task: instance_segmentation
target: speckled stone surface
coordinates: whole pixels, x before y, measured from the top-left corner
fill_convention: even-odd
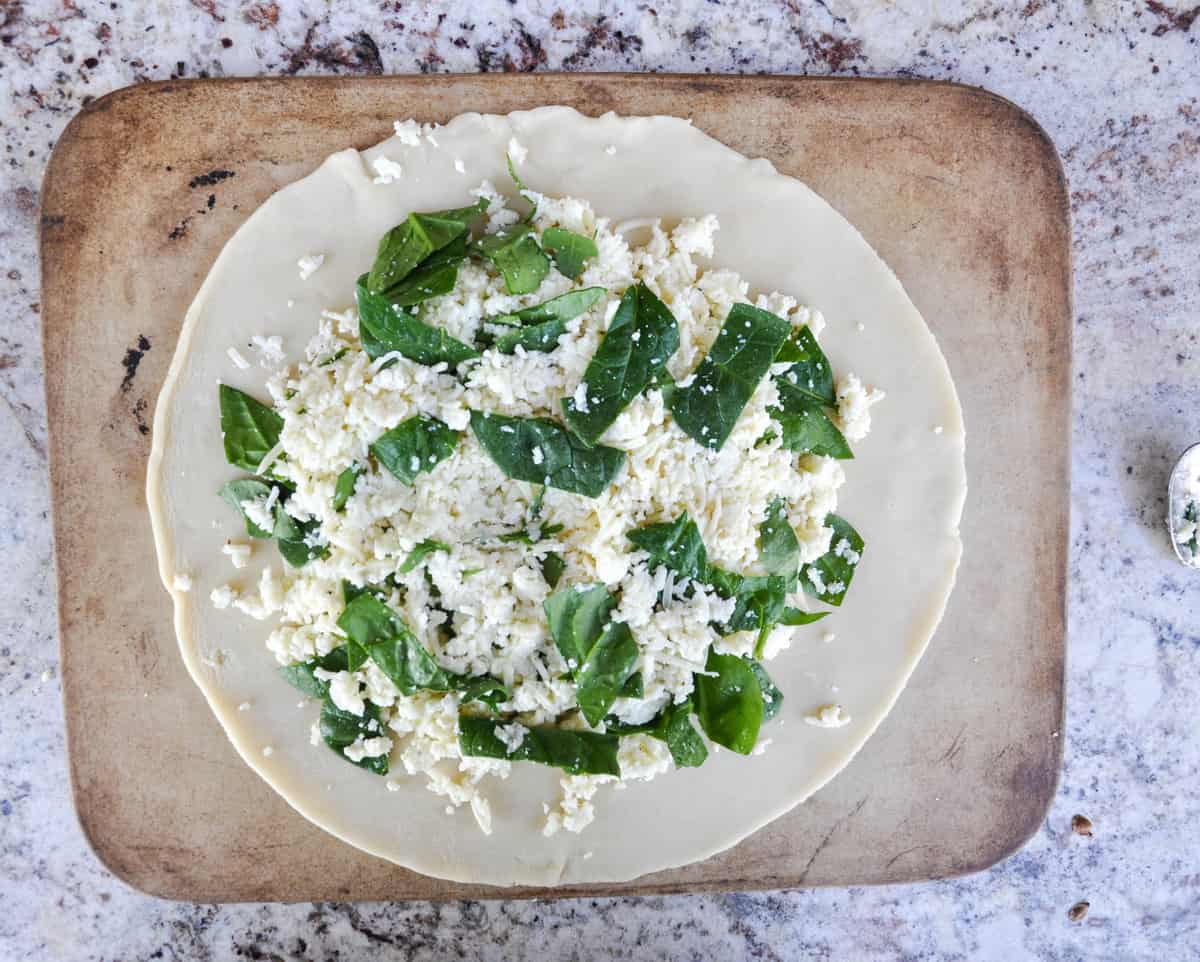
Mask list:
[[[486,0],[450,4],[310,2],[140,4],[91,0],[0,0],[0,116],[6,158],[0,182],[0,447],[4,481],[0,507],[0,959],[574,959],[1200,959],[1200,750],[1194,711],[1200,700],[1200,630],[1193,618],[1200,578],[1175,565],[1163,530],[1166,476],[1175,453],[1200,437],[1200,268],[1200,8],[1187,0],[983,3],[946,0],[733,0],[563,3]],[[985,86],[1028,109],[1059,145],[1070,182],[1076,266],[1074,470],[1066,759],[1058,798],[1044,827],[1020,854],[977,877],[908,887],[553,903],[243,905],[226,907],[158,902],[130,890],[97,864],[75,824],[67,791],[58,690],[35,240],[38,188],[48,152],[68,119],[88,100],[128,83],[183,76],[537,69],[873,74],[947,79]],[[1076,813],[1095,823],[1091,838],[1071,831]]]

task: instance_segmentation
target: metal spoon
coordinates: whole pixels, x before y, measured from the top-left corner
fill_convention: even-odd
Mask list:
[[[1200,567],[1200,532],[1191,530],[1191,538],[1180,539],[1185,524],[1196,525],[1200,520],[1200,444],[1194,444],[1183,452],[1174,466],[1169,479],[1167,525],[1173,550],[1181,563],[1191,567]]]

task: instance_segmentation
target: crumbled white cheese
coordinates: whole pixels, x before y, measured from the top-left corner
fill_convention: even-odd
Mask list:
[[[236,347],[230,346],[227,350],[227,355],[235,366],[241,370],[249,369],[251,365]]]
[[[300,279],[304,281],[308,280],[323,264],[325,260],[325,255],[320,253],[302,256],[297,263],[299,270]]]
[[[251,344],[258,354],[260,367],[271,369],[278,367],[286,361],[286,357],[283,347],[282,337],[278,335],[265,336],[261,335],[252,335]]]
[[[241,702],[237,707],[239,712],[244,712],[250,710],[252,706],[250,702]]]
[[[248,564],[253,551],[253,545],[247,542],[227,540],[222,548],[222,553],[229,557],[234,568],[239,569],[245,568]]]
[[[505,746],[507,753],[511,755],[521,747],[525,740],[528,730],[525,726],[517,722],[501,726],[497,726],[496,731],[497,736]]]
[[[850,373],[838,378],[836,394],[837,400],[837,424],[848,441],[856,441],[865,438],[870,429],[871,423],[870,407],[886,398],[884,392],[876,389],[867,389],[856,375]]]
[[[419,146],[422,138],[426,139],[432,147],[439,147],[436,135],[439,125],[426,123],[420,124],[412,119],[401,121],[395,121],[393,127],[397,138],[404,146]]]
[[[524,163],[528,154],[528,149],[519,142],[515,136],[509,139],[508,148],[508,155],[516,166]]]
[[[235,588],[229,585],[223,585],[213,589],[210,595],[210,600],[214,607],[218,609],[228,609],[235,601],[239,596]]]
[[[274,752],[274,748],[271,746],[266,746],[262,748],[262,756],[268,757],[272,756]]]
[[[388,755],[392,747],[392,740],[386,736],[381,736],[366,738],[359,736],[354,742],[343,749],[343,753],[348,760],[358,762],[368,758],[373,758]]]
[[[804,716],[804,720],[807,724],[824,728],[840,728],[850,723],[851,717],[843,712],[842,706],[834,704],[821,706],[813,712]]]
[[[403,167],[398,163],[384,156],[378,156],[371,162],[376,174],[372,182],[378,185],[387,185],[400,180],[403,174]]]
[[[187,572],[178,572],[173,579],[173,587],[178,591],[186,593],[193,587],[193,579]]]
[[[612,156],[616,154],[617,150],[616,146],[609,144],[604,149],[605,154]]]

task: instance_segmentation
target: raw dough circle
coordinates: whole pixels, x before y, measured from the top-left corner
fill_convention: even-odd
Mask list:
[[[945,361],[929,329],[892,273],[851,225],[801,182],[778,173],[766,159],[749,160],[676,117],[585,117],[566,107],[547,107],[505,116],[461,115],[437,132],[438,145],[401,146],[395,138],[363,153],[350,149],[330,156],[314,173],[271,196],[226,244],[190,308],[156,412],[147,487],[162,579],[174,597],[176,631],[185,663],[244,760],[306,818],[354,846],[422,873],[468,883],[543,885],[621,881],[703,859],[729,847],[811,795],[845,766],[894,704],[942,616],[961,553],[958,525],[966,491],[963,414]],[[479,832],[466,806],[450,817],[420,776],[400,779],[400,790],[309,743],[310,714],[300,712],[264,643],[268,625],[211,605],[209,591],[231,579],[224,539],[242,536],[241,523],[215,495],[234,473],[222,456],[216,381],[265,397],[263,371],[234,369],[225,351],[256,333],[282,334],[293,362],[315,330],[320,309],[351,305],[355,278],[371,263],[378,238],[409,211],[460,207],[484,177],[506,186],[505,151],[512,135],[530,150],[521,177],[537,191],[588,198],[598,214],[613,218],[719,216],[714,265],[740,271],[753,292],[779,290],[824,313],[829,322],[821,342],[833,365],[889,392],[874,409],[872,435],[856,447],[837,510],[862,532],[868,547],[845,606],[771,662],[771,673],[787,698],[763,758],[715,752],[702,768],[667,772],[654,780],[599,792],[596,819],[583,833],[543,837],[541,801],[556,799],[561,772],[517,763],[510,778],[486,782],[493,812],[493,834]],[[803,716],[836,699],[853,720],[837,730],[805,725]],[[374,185],[370,161],[385,151],[405,169],[394,184]],[[325,263],[308,281],[299,280],[297,259],[325,252]],[[176,573],[191,575],[191,591],[175,588]],[[259,567],[237,573],[252,587]]]

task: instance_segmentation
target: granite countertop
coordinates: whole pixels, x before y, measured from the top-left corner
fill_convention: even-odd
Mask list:
[[[0,5],[0,112],[7,163],[0,185],[0,283],[7,311],[0,333],[0,439],[6,483],[0,506],[0,682],[0,958],[16,960],[440,958],[1067,959],[1200,958],[1200,866],[1192,825],[1200,814],[1200,753],[1193,714],[1200,699],[1200,636],[1184,614],[1200,596],[1200,580],[1175,564],[1163,531],[1166,476],[1175,453],[1200,437],[1200,346],[1200,8],[1185,0],[993,3],[946,0],[708,0],[561,4],[532,2],[380,3],[364,16],[360,4],[199,0],[166,6],[92,0],[1,0]],[[68,798],[58,685],[36,260],[37,194],[48,153],[68,119],[89,100],[126,84],[157,79],[230,75],[519,70],[536,69],[801,73],[920,77],[982,85],[1022,105],[1046,128],[1062,154],[1071,190],[1076,284],[1070,635],[1066,756],[1059,793],[1047,822],[1022,852],[989,871],[961,880],[889,888],[551,903],[200,905],[160,902],[132,891],[100,866],[80,834]]]

